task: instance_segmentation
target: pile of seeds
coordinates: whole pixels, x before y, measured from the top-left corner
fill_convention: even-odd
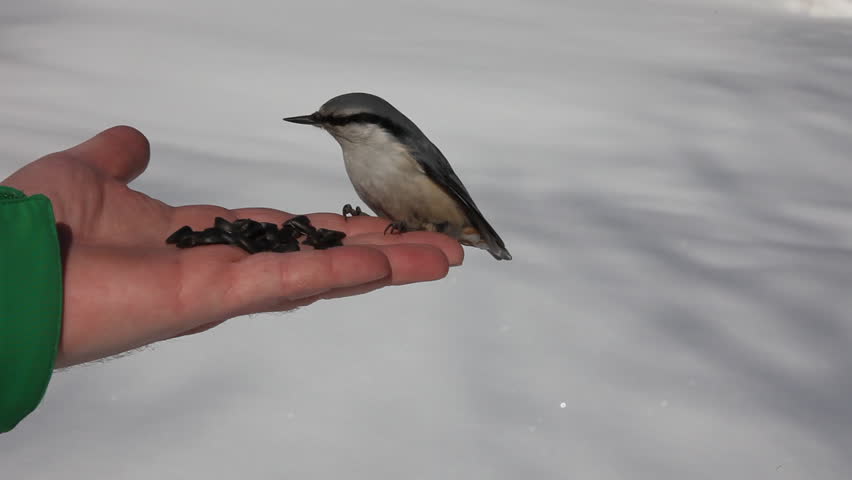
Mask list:
[[[183,226],[166,239],[166,244],[173,244],[180,248],[188,248],[205,245],[225,244],[238,246],[250,254],[269,251],[276,252],[288,252],[300,250],[300,239],[304,237],[301,243],[321,250],[342,245],[342,239],[346,237],[344,232],[314,227],[306,216],[301,215],[284,222],[280,230],[276,224],[248,219],[240,219],[230,222],[220,217],[215,217],[214,226],[200,231],[194,231],[188,226]]]

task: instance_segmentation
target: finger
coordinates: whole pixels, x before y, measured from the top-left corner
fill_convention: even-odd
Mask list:
[[[201,255],[191,251],[185,252],[187,261],[196,265],[193,271],[201,275],[200,282],[190,281],[191,298],[198,304],[210,309],[204,315],[220,318],[259,312],[287,310],[309,304],[322,296],[341,289],[350,289],[354,293],[358,287],[370,283],[384,282],[388,285],[399,285],[440,279],[447,275],[449,267],[447,258],[440,249],[427,245],[401,244],[397,245],[341,247],[327,250],[309,250],[282,254],[270,253],[247,255],[235,249],[205,247],[212,255]],[[220,264],[222,260],[234,262],[224,275],[202,273],[210,270],[204,264]]]
[[[396,245],[380,245],[371,247],[382,252],[388,259],[392,270],[390,281],[391,285],[401,285],[418,282],[432,281],[444,278],[449,270],[449,263],[447,257],[440,249],[430,245],[404,244]]]
[[[392,284],[388,277],[378,280],[351,287],[338,288],[322,294],[307,297],[302,299],[289,302],[286,306],[286,310],[291,310],[311,305],[319,300],[335,299],[364,294],[371,292]],[[174,336],[173,338],[201,333],[216,327],[227,321],[227,319],[207,323],[180,333]],[[277,306],[273,311],[279,311],[281,306]]]
[[[316,300],[325,300],[342,298],[365,294],[392,285],[390,279],[382,279],[376,281],[353,287],[349,287],[336,289],[316,297]]]
[[[220,320],[208,323],[202,325],[188,330],[180,333],[171,338],[173,338],[197,334],[197,333],[201,333],[216,327],[227,321],[227,320]]]
[[[208,306],[221,305],[229,310],[223,318],[248,313],[288,310],[309,305],[321,299],[332,299],[368,293],[386,286],[441,279],[446,276],[449,267],[446,256],[439,249],[426,245],[399,244],[361,248],[347,248],[338,250],[347,250],[361,256],[361,262],[355,261],[348,252],[342,259],[350,264],[342,265],[339,260],[329,259],[333,263],[319,266],[320,271],[331,266],[339,269],[337,273],[323,272],[316,274],[316,263],[313,263],[315,274],[294,275],[290,274],[275,275],[273,270],[263,270],[260,261],[267,264],[278,255],[266,255],[265,261],[261,256],[243,257],[241,261],[234,264],[230,288],[208,286],[203,290],[217,298],[202,299],[203,295],[191,294],[199,303]],[[329,252],[313,251],[287,266],[291,269],[299,269],[306,262],[316,262],[318,256],[328,256]],[[224,322],[224,318],[179,332],[175,336],[193,335],[215,327]],[[380,268],[366,275],[363,264],[377,261],[384,265],[383,259],[389,267],[390,274],[386,275],[389,269]],[[327,283],[317,283],[317,278],[337,278],[333,288]],[[258,272],[273,272],[276,278],[272,279]],[[223,317],[223,312],[207,312],[214,317]],[[370,249],[379,251],[382,257],[376,257]],[[280,288],[273,288],[277,281],[283,282]],[[207,280],[216,275],[204,275]],[[302,281],[300,277],[307,277],[307,281]],[[292,258],[293,253],[284,256]],[[221,302],[223,295],[227,300]]]
[[[413,245],[430,245],[440,250],[446,258],[450,265],[455,266],[462,264],[464,257],[464,249],[455,239],[443,234],[431,232],[416,231],[400,234],[366,233],[349,236],[343,241],[347,245],[375,245],[379,246],[402,245],[412,244]]]
[[[234,216],[234,219],[241,218],[249,218],[258,221],[274,223],[280,224],[293,217],[296,215],[284,211],[268,208],[255,207],[253,208],[240,208],[231,210],[231,212]]]
[[[274,311],[292,310],[310,305],[320,300],[329,299],[334,299],[365,294],[384,287],[391,285],[389,277],[378,280],[351,287],[345,287],[332,290],[321,294],[309,296],[301,299],[287,302],[281,305],[277,305]]]
[[[354,246],[318,251],[303,251],[284,254],[264,253],[249,256],[232,264],[224,279],[228,284],[221,302],[230,311],[230,316],[286,308],[287,302],[325,293],[337,288],[352,287],[391,276],[391,265],[388,258],[383,252],[373,248]]]
[[[347,287],[342,287],[282,304],[277,306],[277,310],[289,310],[306,306],[322,299],[333,299],[364,294],[387,286],[437,280],[447,275],[449,266],[445,257],[439,249],[426,245],[404,245],[373,246],[387,256],[391,265],[392,275],[378,280]]]
[[[144,172],[149,162],[150,146],[146,137],[140,131],[128,126],[116,126],[99,133],[90,139],[66,151],[78,160],[86,163],[114,178],[125,183],[129,182]]]

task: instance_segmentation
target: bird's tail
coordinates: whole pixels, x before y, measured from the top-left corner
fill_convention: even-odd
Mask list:
[[[505,247],[499,237],[494,237],[496,241],[490,241],[490,239],[486,239],[486,249],[495,259],[500,260],[510,260],[513,258],[509,252]]]
[[[480,237],[480,241],[475,244],[475,246],[485,249],[497,260],[511,260],[512,256],[506,248],[503,241],[494,229],[477,210],[475,215],[470,215],[470,219],[476,228]]]

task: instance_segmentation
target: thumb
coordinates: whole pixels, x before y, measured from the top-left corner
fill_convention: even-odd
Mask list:
[[[128,126],[116,126],[101,132],[90,139],[65,151],[79,161],[86,163],[122,182],[129,182],[143,173],[149,163],[150,146],[146,137],[136,129]]]

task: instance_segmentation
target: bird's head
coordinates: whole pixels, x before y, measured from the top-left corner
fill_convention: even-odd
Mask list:
[[[384,99],[368,93],[348,93],[333,98],[325,103],[314,114],[284,118],[288,122],[317,126],[327,131],[345,148],[354,144],[377,146],[390,142],[403,143],[414,136],[423,135],[415,124]]]

